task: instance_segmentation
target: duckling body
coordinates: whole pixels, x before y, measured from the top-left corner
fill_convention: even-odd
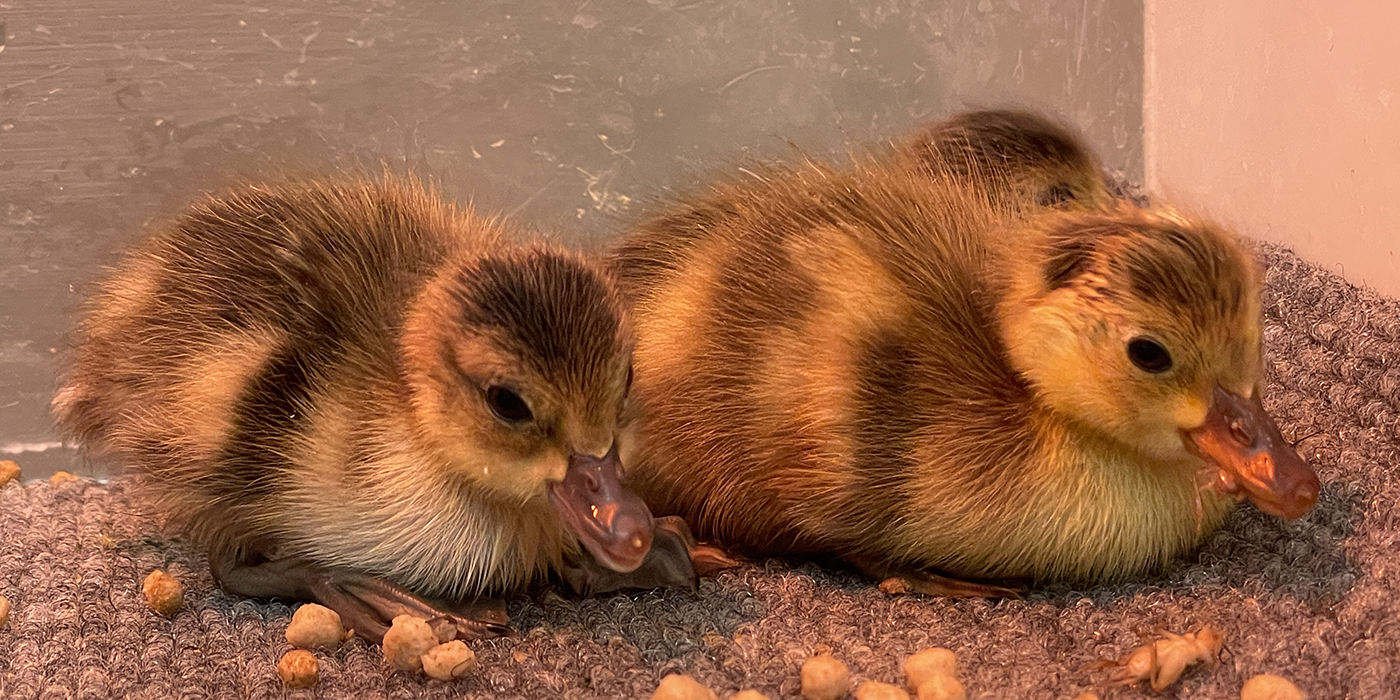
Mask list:
[[[652,517],[636,496],[618,486],[617,442],[623,435],[631,345],[630,328],[606,274],[581,257],[513,236],[503,224],[448,205],[415,184],[386,180],[248,186],[205,199],[127,258],[91,306],[55,409],[59,423],[93,453],[107,455],[136,475],[177,530],[208,549],[215,574],[225,588],[244,595],[318,600],[340,611],[359,633],[376,641],[394,615],[407,611],[457,624],[462,637],[503,632],[505,614],[495,607],[443,606],[427,600],[469,601],[517,588],[586,554],[616,573],[638,571],[652,540]]]
[[[628,480],[656,512],[682,516],[702,536],[752,553],[837,555],[875,577],[906,576],[916,591],[953,595],[1004,595],[1010,590],[970,579],[1105,580],[1151,570],[1191,547],[1218,525],[1242,490],[1233,472],[1222,467],[1219,488],[1203,488],[1202,472],[1228,456],[1205,461],[1185,436],[1222,411],[1258,411],[1260,286],[1253,265],[1231,237],[1206,223],[1103,198],[1095,179],[1085,174],[1067,196],[1043,202],[1045,177],[1006,169],[1046,163],[1037,156],[1004,165],[973,158],[956,163],[863,162],[844,172],[814,164],[716,188],[710,195],[639,227],[615,249],[614,268],[632,303],[637,332],[634,391],[642,407]],[[1316,477],[1291,451],[1263,437],[1237,450],[1268,455],[1285,484],[1272,484],[1292,516],[1316,498]],[[1150,356],[1137,339],[1169,347],[1176,366],[1153,374],[1136,366],[1126,347]],[[1265,416],[1250,424],[1261,435],[1278,433]],[[1093,163],[1091,159],[1050,152],[1058,162]],[[1218,384],[1240,400],[1212,401]]]

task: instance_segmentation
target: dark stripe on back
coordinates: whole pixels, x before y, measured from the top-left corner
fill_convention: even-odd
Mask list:
[[[866,341],[855,361],[856,377],[855,407],[857,412],[854,458],[854,469],[860,485],[852,487],[866,496],[855,504],[866,512],[850,514],[849,521],[866,523],[891,522],[897,518],[899,509],[907,502],[907,485],[919,466],[915,460],[916,434],[920,427],[915,394],[914,357],[901,333],[891,329],[884,329]]]
[[[240,225],[254,255],[260,251],[265,260],[237,259],[220,273],[228,276],[239,295],[224,290],[225,298],[211,305],[225,322],[247,329],[270,323],[286,332],[287,340],[248,381],[233,408],[229,432],[215,463],[212,495],[238,499],[262,497],[277,487],[273,477],[290,465],[286,457],[295,439],[306,430],[308,417],[300,408],[310,405],[318,383],[343,360],[354,335],[367,332],[369,323],[394,319],[355,319],[365,313],[360,291],[330,287],[350,269],[381,278],[369,284],[387,284],[389,260],[383,270],[370,263],[356,268],[354,263],[388,255],[387,250],[376,250],[373,236],[360,239],[332,230],[337,226],[354,226],[357,222],[307,219],[294,212],[295,204],[279,196],[258,196],[255,213],[244,212]],[[396,203],[385,200],[379,206],[393,209]],[[205,239],[203,245],[218,244],[216,239]]]
[[[310,340],[299,340],[275,354],[245,389],[235,405],[231,428],[218,458],[216,490],[227,490],[224,496],[258,497],[266,495],[277,488],[273,476],[289,464],[284,456],[292,445],[292,439],[304,430],[309,418],[300,408],[309,405],[318,378],[313,368],[330,367],[344,356],[341,343],[331,339]]]

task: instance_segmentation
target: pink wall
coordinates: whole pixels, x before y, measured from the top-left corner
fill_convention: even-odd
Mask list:
[[[1144,131],[1145,177],[1150,188],[1253,236],[1287,244],[1303,257],[1389,295],[1400,296],[1400,102],[1400,3],[1394,0],[1324,3],[1313,0],[1145,0],[1145,64]]]

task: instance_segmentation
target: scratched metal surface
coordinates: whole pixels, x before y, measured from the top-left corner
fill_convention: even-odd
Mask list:
[[[439,177],[450,195],[529,220],[585,247],[604,241],[665,187],[686,187],[738,157],[785,153],[787,140],[817,155],[897,135],[912,125],[961,107],[1018,104],[1049,110],[1079,124],[1110,164],[1135,177],[1141,170],[1142,5],[1138,0],[1027,2],[1023,0],[801,0],[599,2],[595,0],[427,1],[391,0],[281,0],[271,4],[196,0],[0,0],[0,457],[19,460],[30,477],[64,469],[97,476],[103,472],[56,443],[46,407],[53,387],[54,359],[81,293],[149,221],[170,215],[200,189],[217,186],[232,175],[386,162]]]

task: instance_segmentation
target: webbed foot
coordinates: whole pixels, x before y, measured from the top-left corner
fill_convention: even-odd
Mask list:
[[[379,644],[396,615],[410,614],[427,620],[443,643],[455,639],[474,640],[511,634],[503,600],[481,599],[459,602],[442,601],[420,596],[384,579],[348,570],[325,567],[297,558],[269,559],[259,556],[241,558],[233,553],[210,553],[211,570],[220,587],[232,594],[248,597],[316,602],[338,612],[344,626],[366,640]]]
[[[857,557],[846,560],[867,576],[880,582],[878,587],[885,593],[895,595],[910,592],[933,596],[957,598],[999,598],[1020,599],[1024,589],[1004,586],[990,583],[964,580],[940,575],[929,571],[912,569],[904,569],[883,563]]]
[[[651,548],[641,566],[632,572],[617,572],[602,565],[585,551],[567,561],[557,571],[560,577],[577,596],[585,597],[619,591],[664,588],[683,588],[697,590],[699,576],[710,576],[723,569],[739,564],[716,547],[697,543],[685,522],[677,516],[666,516],[654,519],[654,533]]]

